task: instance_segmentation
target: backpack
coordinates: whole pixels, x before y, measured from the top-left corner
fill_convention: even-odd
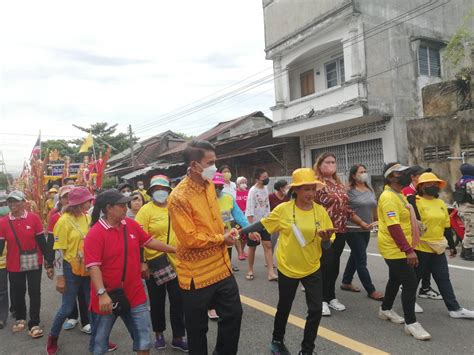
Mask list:
[[[454,201],[458,203],[458,204],[467,203],[473,204],[473,200],[471,195],[467,192],[466,186],[467,185],[464,184],[460,185],[456,185],[455,190],[453,193],[453,197]]]

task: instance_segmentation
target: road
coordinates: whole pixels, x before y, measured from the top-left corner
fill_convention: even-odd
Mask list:
[[[398,325],[377,319],[379,303],[368,298],[364,292],[356,293],[337,291],[337,296],[348,309],[343,312],[333,312],[332,316],[323,318],[316,346],[317,354],[352,354],[356,353],[375,354],[391,353],[396,354],[474,354],[474,339],[472,335],[474,321],[466,320],[456,320],[449,317],[443,301],[417,299],[426,312],[418,316],[418,320],[432,335],[432,341],[420,342],[404,334],[403,325]],[[234,261],[242,270],[236,274],[242,297],[244,312],[240,342],[239,354],[267,354],[273,327],[273,314],[278,300],[277,283],[266,281],[262,250],[257,253],[255,280],[250,282],[245,279],[246,261]],[[474,309],[474,263],[455,258],[449,260],[451,278],[459,303],[466,308]],[[26,355],[45,354],[46,337],[36,340],[30,339],[26,332],[19,334],[11,334],[11,320],[8,327],[0,331],[0,355]],[[298,291],[293,305],[291,321],[287,328],[286,343],[292,353],[297,354],[302,337],[306,306],[303,292]],[[86,354],[89,337],[77,329],[62,332],[59,342],[62,354]],[[42,324],[47,333],[59,304],[59,297],[50,281],[44,278],[43,288]],[[370,241],[368,263],[375,286],[383,291],[389,270],[378,253],[375,240]],[[131,340],[120,319],[112,332],[111,340],[117,343],[120,348],[114,354],[131,354]],[[211,353],[215,343],[216,323],[209,321],[209,348]],[[161,351],[155,350],[151,353],[165,355],[181,353],[174,350],[169,349]],[[403,315],[399,298],[395,304],[394,309]],[[341,264],[343,270],[349,253],[344,251]],[[172,336],[168,329],[165,334],[168,340]],[[360,286],[357,276],[354,282]]]

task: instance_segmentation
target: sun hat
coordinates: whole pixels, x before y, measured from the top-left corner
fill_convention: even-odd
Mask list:
[[[7,200],[12,199],[14,199],[18,201],[26,201],[25,196],[23,192],[18,190],[13,190],[15,191],[10,192],[7,197]]]
[[[70,191],[68,197],[68,206],[76,206],[86,202],[89,201],[93,200],[95,198],[86,187],[82,186],[76,186],[78,187],[73,187]]]
[[[70,192],[74,187],[75,186],[70,185],[66,185],[61,187],[60,186],[59,192],[59,196],[62,197]]]
[[[147,190],[146,193],[150,196],[152,195],[152,191],[154,186],[160,186],[165,187],[171,190],[170,181],[169,177],[165,175],[156,175],[151,178],[150,182],[150,186]]]
[[[317,179],[314,170],[309,168],[301,168],[294,170],[292,174],[292,182],[289,187],[296,187],[306,185],[318,185],[319,189],[320,188],[326,185],[325,184]]]
[[[432,182],[438,182],[440,186],[441,190],[445,188],[447,184],[446,181],[443,180],[438,178],[434,173],[426,172],[428,173],[424,173],[419,177],[418,181],[417,186],[423,183]]]
[[[215,174],[212,181],[215,185],[225,185],[225,181],[224,176],[223,174],[218,172],[218,173]]]
[[[50,188],[48,191],[48,193],[58,193],[58,189],[54,188]]]
[[[384,178],[386,178],[391,174],[394,172],[401,172],[411,168],[409,166],[405,166],[399,163],[397,163],[393,165],[385,170],[384,174]]]

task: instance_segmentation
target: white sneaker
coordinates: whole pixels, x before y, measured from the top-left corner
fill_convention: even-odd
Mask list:
[[[424,311],[422,307],[417,303],[415,303],[415,313],[423,313]]]
[[[457,311],[450,311],[449,313],[450,317],[458,319],[461,318],[474,319],[474,311],[469,310],[462,308]]]
[[[68,319],[63,325],[63,329],[67,330],[71,330],[75,328],[78,323],[78,320],[76,319]]]
[[[394,323],[399,324],[405,323],[404,322],[404,318],[402,317],[392,310],[382,310],[382,308],[380,306],[378,313],[378,317],[383,320],[389,320]]]
[[[323,302],[322,305],[322,316],[331,316],[331,312],[329,306],[327,302]]]
[[[419,340],[427,340],[431,339],[431,335],[422,327],[420,323],[416,322],[414,323],[409,325],[405,325],[405,330],[406,334],[411,335],[416,339]]]
[[[329,302],[329,307],[333,309],[338,311],[342,311],[346,310],[346,307],[336,299],[334,299]]]
[[[81,331],[82,332],[86,334],[90,334],[92,333],[90,324],[88,324],[86,325],[80,329]]]

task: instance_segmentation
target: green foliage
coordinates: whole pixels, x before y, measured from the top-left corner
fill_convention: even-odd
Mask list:
[[[63,158],[67,156],[71,157],[71,162],[77,162],[81,160],[81,154],[79,154],[79,145],[71,141],[67,141],[63,139],[58,140],[49,140],[41,142],[42,152],[42,158],[44,159],[47,151],[51,151],[57,149],[61,157]]]
[[[192,135],[188,135],[184,133],[178,132],[174,132],[175,134],[181,138],[185,139],[186,140],[191,140],[197,136]]]
[[[469,55],[474,48],[473,46],[474,42],[474,36],[471,30],[471,23],[474,17],[474,6],[464,18],[462,24],[456,32],[452,37],[447,45],[444,56],[445,63],[449,66],[456,68],[461,64],[467,54],[465,48],[466,43],[470,47],[468,51]]]
[[[108,189],[116,187],[117,183],[117,179],[114,177],[104,176],[102,188],[104,189]]]

